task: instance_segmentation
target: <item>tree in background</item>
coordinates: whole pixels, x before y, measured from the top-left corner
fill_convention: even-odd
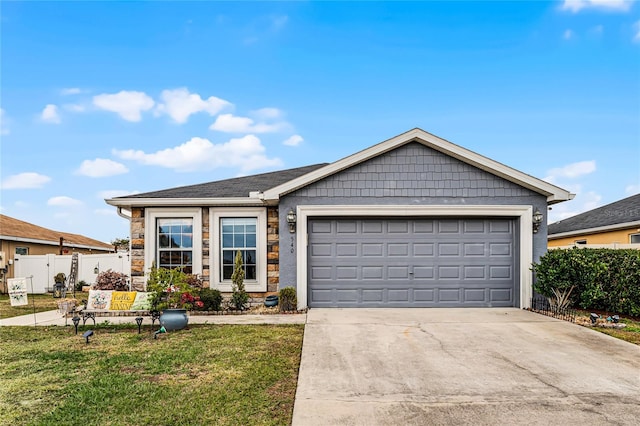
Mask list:
[[[129,251],[129,247],[130,239],[128,238],[117,238],[113,240],[112,239],[111,244],[115,247],[116,247],[117,251],[124,251],[128,252]]]

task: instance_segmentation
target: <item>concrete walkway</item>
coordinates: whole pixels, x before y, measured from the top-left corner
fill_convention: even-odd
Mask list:
[[[293,426],[332,425],[547,425],[637,425],[640,418],[640,347],[574,324],[518,309],[311,309],[307,314],[301,363],[293,416]]]
[[[244,314],[240,315],[189,315],[189,324],[304,324],[306,321],[306,314],[267,314],[263,315],[255,314]],[[0,319],[0,326],[61,326],[73,324],[70,318],[65,319],[57,310],[53,310],[34,314],[26,315],[4,319]],[[111,324],[117,324],[126,323],[135,324],[135,316],[102,316],[96,318],[96,323],[102,323],[107,321]],[[143,326],[151,324],[151,316],[144,316]],[[88,320],[87,325],[93,324],[93,320]]]

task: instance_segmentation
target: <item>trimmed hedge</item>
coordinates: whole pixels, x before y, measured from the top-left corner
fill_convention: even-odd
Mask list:
[[[534,290],[543,295],[549,297],[553,296],[552,289],[567,290],[575,286],[571,294],[571,301],[573,306],[578,306],[583,309],[594,309],[635,316],[640,316],[640,250],[626,249],[622,250],[606,249],[573,248],[550,250],[540,258],[540,262],[532,265],[535,276]]]

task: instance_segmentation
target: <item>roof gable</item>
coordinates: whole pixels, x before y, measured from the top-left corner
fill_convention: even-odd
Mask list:
[[[640,227],[640,193],[609,204],[548,225],[548,233],[549,237],[553,236],[557,237],[588,233],[635,226]]]
[[[360,163],[390,151],[411,142],[417,142],[466,163],[547,197],[547,203],[552,204],[572,199],[574,195],[563,189],[519,171],[447,141],[420,129],[416,128],[359,152],[265,191],[264,200],[277,200],[282,196]]]

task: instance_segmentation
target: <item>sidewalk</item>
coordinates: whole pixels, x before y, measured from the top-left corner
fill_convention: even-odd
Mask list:
[[[307,313],[302,314],[267,314],[263,315],[255,314],[223,315],[189,315],[189,324],[306,324]],[[49,311],[3,319],[0,319],[0,326],[65,326],[65,319],[60,312],[56,310]],[[107,321],[111,324],[120,324],[124,323],[135,324],[135,316],[105,316],[96,318],[97,324]],[[144,320],[142,325],[147,325],[151,324],[151,316],[143,316]],[[73,325],[71,318],[66,318],[66,325]],[[93,320],[88,320],[86,325],[93,325]]]

